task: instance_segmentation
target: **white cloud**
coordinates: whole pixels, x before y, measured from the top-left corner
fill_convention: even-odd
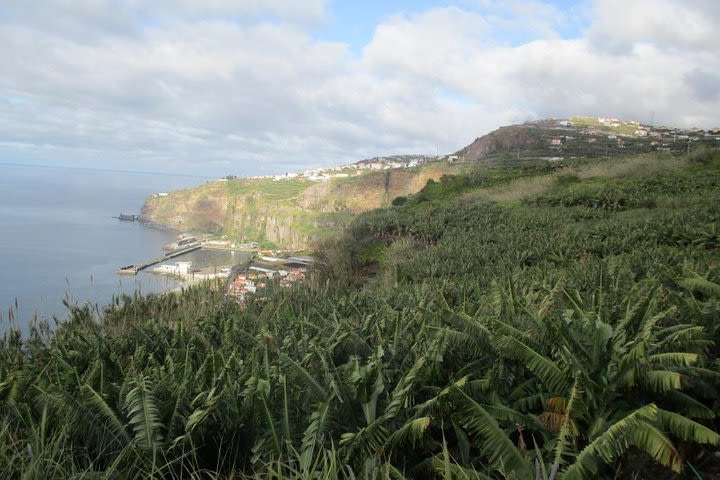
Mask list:
[[[480,105],[500,110],[504,106],[514,106],[518,117],[498,119],[502,121],[519,120],[523,117],[605,112],[647,121],[653,111],[656,119],[672,124],[709,126],[717,122],[718,101],[707,103],[708,98],[716,98],[712,86],[713,72],[720,72],[720,58],[716,55],[717,33],[710,26],[713,16],[705,11],[703,3],[696,2],[682,10],[680,4],[669,0],[653,1],[639,8],[636,2],[628,9],[613,1],[597,2],[596,11],[600,12],[589,30],[588,36],[572,39],[547,38],[513,46],[496,40],[493,25],[488,26],[487,18],[457,9],[437,9],[412,17],[397,18],[377,28],[375,36],[365,50],[365,62],[399,77],[411,77],[417,82],[438,83],[444,87],[467,96]],[[687,23],[697,21],[697,30],[682,35]],[[607,12],[614,12],[616,21],[611,27]],[[660,24],[672,25],[677,18],[680,26],[662,29]],[[600,48],[604,36],[613,40]],[[643,16],[647,8],[653,13]]]
[[[720,42],[720,32],[717,27],[720,22],[720,3],[713,0],[708,1],[702,0],[600,0],[595,3],[594,21],[589,32],[589,40],[599,50],[622,54],[626,53],[638,45],[649,44],[659,49],[677,52],[717,51],[717,46]]]
[[[496,126],[532,118],[583,113],[605,113],[647,121],[652,111],[657,121],[676,125],[717,126],[720,109],[718,39],[712,25],[719,23],[720,8],[710,1],[679,2],[665,0],[618,3],[614,0],[595,1],[590,27],[566,39],[557,32],[574,20],[565,12],[537,1],[489,2],[479,0],[385,19],[357,59],[343,43],[315,41],[312,33],[327,15],[325,2],[318,0],[292,2],[165,0],[150,3],[137,0],[47,0],[45,9],[33,9],[37,2],[10,2],[0,21],[0,143],[0,160],[18,160],[13,155],[64,163],[122,165],[157,170],[170,162],[176,170],[245,174],[299,169],[310,165],[333,164],[388,153],[452,151]],[[502,33],[514,24],[515,38]]]

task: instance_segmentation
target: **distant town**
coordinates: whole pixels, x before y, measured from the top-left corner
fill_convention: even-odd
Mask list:
[[[647,137],[650,141],[649,145],[658,151],[671,151],[676,143],[680,141],[687,145],[690,142],[720,141],[720,128],[705,130],[695,128],[685,129],[646,125],[636,121],[625,121],[607,116],[594,117],[575,117],[571,119],[562,119],[554,121],[556,126],[562,128],[579,128],[579,133],[586,135],[598,135],[617,142],[618,146],[622,147],[625,139],[636,137]],[[552,145],[560,146],[566,138],[560,136],[550,139]],[[593,138],[588,138],[587,143],[593,143]]]
[[[333,178],[346,178],[354,176],[359,176],[369,171],[409,168],[417,167],[429,161],[436,161],[442,157],[427,155],[396,155],[394,156],[380,156],[369,159],[359,161],[351,164],[334,167],[320,168],[305,171],[297,173],[288,173],[276,175],[265,175],[246,177],[246,179],[255,180],[268,180],[279,181],[296,179],[314,181],[328,181]],[[228,181],[224,177],[221,181]]]

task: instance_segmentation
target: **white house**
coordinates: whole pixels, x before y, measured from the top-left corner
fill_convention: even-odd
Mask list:
[[[169,264],[163,264],[153,269],[153,271],[157,273],[173,275],[188,275],[192,262],[177,262],[173,265]]]

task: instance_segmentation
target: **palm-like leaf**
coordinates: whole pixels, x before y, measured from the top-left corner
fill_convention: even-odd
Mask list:
[[[678,282],[682,287],[690,291],[698,292],[708,297],[715,298],[720,298],[720,284],[710,281],[698,275],[683,279]]]
[[[423,416],[411,420],[407,422],[388,437],[386,444],[389,449],[393,449],[404,446],[405,444],[410,443],[414,446],[416,442],[422,438],[431,424],[431,418],[427,416]]]
[[[509,346],[520,359],[525,362],[526,366],[542,380],[549,392],[558,393],[561,391],[563,386],[567,383],[566,376],[560,369],[555,362],[535,350],[521,341],[513,337],[506,337],[509,343]]]
[[[322,402],[311,414],[309,423],[303,435],[300,456],[301,467],[306,469],[314,455],[315,450],[323,445],[323,440],[330,417],[330,402]]]
[[[665,410],[660,410],[658,415],[660,423],[664,429],[684,441],[705,444],[716,445],[720,443],[720,435],[709,428],[682,415]]]
[[[487,457],[492,465],[507,472],[512,472],[520,478],[529,478],[533,475],[529,464],[505,432],[499,425],[496,419],[481,405],[467,395],[462,390],[458,390],[464,400],[465,408],[461,417],[461,424],[475,435],[483,439],[481,450]]]
[[[576,375],[569,397],[568,401],[563,413],[562,421],[555,449],[555,457],[551,471],[549,476],[550,480],[553,480],[559,470],[563,456],[567,454],[566,450],[572,439],[571,437],[576,433],[576,428],[574,428],[574,421],[571,416],[574,414],[574,407],[579,398],[582,393],[579,383],[579,375]]]
[[[623,418],[615,422],[604,432],[596,438],[581,451],[580,451],[575,460],[569,467],[562,472],[561,479],[566,480],[578,480],[592,477],[597,474],[601,465],[612,461],[625,452],[632,443],[634,432],[645,422],[654,420],[657,415],[658,409],[654,404],[649,404],[633,411]]]
[[[163,426],[161,422],[156,400],[152,392],[150,383],[145,377],[140,377],[134,381],[134,387],[127,394],[125,398],[124,407],[131,426],[135,434],[135,441],[139,447],[147,451],[155,451],[161,447],[163,438],[162,431]]]
[[[116,440],[123,446],[129,445],[130,441],[125,424],[100,394],[87,384],[82,386],[82,392],[88,405],[97,412],[98,416],[104,419],[108,429]]]
[[[683,463],[682,459],[672,443],[655,425],[645,422],[637,425],[631,435],[631,442],[638,448],[649,454],[654,460],[663,465],[670,468],[677,473],[681,470]]]

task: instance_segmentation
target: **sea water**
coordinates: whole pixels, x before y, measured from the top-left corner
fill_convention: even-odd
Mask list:
[[[11,323],[26,334],[33,319],[63,320],[68,312],[62,301],[81,305],[87,302],[101,307],[117,295],[124,294],[161,292],[178,286],[175,280],[143,271],[136,276],[122,276],[115,273],[119,267],[148,260],[163,255],[162,246],[174,238],[175,233],[113,218],[121,213],[138,214],[147,195],[203,184],[208,178],[120,171],[0,164],[0,334],[7,331]],[[203,253],[190,258],[177,258],[172,260],[192,260],[205,266],[212,262],[222,263],[227,252]]]

